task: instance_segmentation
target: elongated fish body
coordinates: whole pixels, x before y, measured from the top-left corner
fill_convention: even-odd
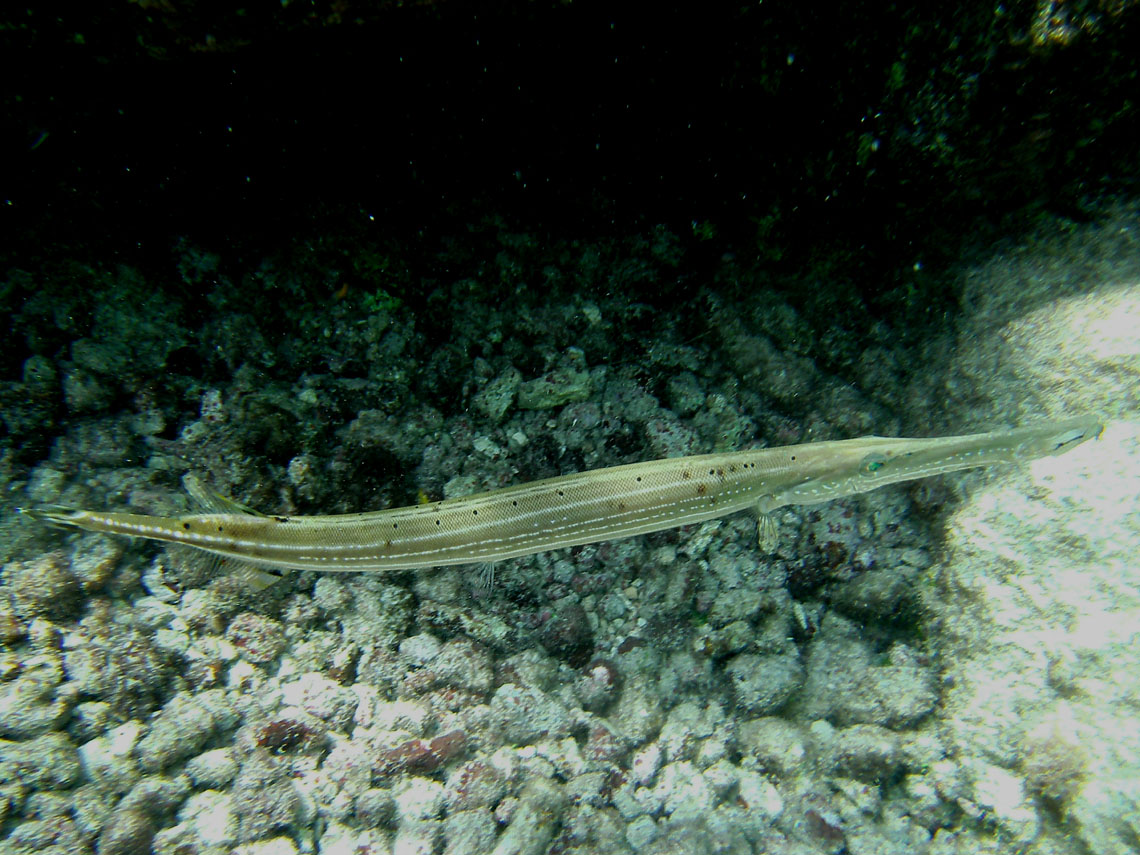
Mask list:
[[[769,550],[775,546],[775,527],[767,514],[783,505],[818,503],[908,480],[985,465],[1020,461],[1064,452],[1101,433],[1102,425],[1092,417],[1081,417],[1061,422],[971,435],[936,438],[862,438],[649,461],[560,476],[445,501],[367,513],[324,516],[262,516],[204,490],[188,478],[190,492],[213,512],[172,517],[53,508],[27,510],[31,516],[59,526],[179,543],[267,568],[330,571],[380,571],[495,561],[555,549],[632,536],[709,520],[749,508],[758,514],[761,546]]]

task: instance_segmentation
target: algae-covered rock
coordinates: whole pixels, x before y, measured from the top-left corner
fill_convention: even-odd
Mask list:
[[[501,421],[506,412],[512,405],[522,383],[522,374],[512,366],[486,384],[472,399],[472,407],[478,412],[483,414],[494,423]]]
[[[540,377],[523,383],[518,388],[518,403],[520,408],[535,410],[549,409],[570,403],[583,401],[590,397],[593,389],[591,378],[586,366],[583,352],[576,348],[570,348],[559,366]]]

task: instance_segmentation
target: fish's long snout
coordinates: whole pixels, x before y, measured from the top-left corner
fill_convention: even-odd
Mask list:
[[[71,529],[79,527],[84,515],[83,511],[60,505],[51,505],[37,508],[18,508],[17,511],[39,521],[58,528]]]

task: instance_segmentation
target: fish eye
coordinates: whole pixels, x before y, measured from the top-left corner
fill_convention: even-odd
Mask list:
[[[866,475],[873,475],[883,468],[886,464],[887,460],[882,454],[871,454],[864,458],[860,466],[860,473]]]

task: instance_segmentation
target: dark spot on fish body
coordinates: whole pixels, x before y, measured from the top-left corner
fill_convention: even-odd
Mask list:
[[[280,516],[276,516],[272,519],[279,523],[287,523],[291,521],[288,517]]]
[[[707,485],[702,483],[697,485],[697,495],[705,495],[707,491]]]

